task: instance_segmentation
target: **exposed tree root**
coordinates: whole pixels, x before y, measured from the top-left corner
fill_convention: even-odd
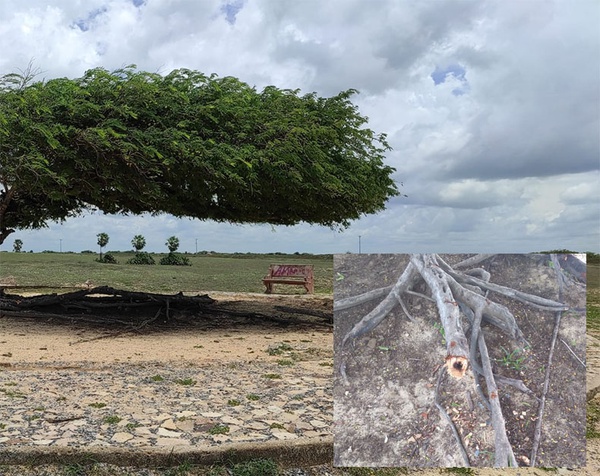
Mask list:
[[[490,282],[490,274],[482,268],[457,271],[478,264],[495,255],[480,255],[474,256],[451,267],[438,255],[411,255],[409,263],[395,284],[353,297],[342,299],[334,303],[334,311],[346,309],[383,297],[379,305],[365,316],[343,337],[340,348],[335,350],[339,356],[339,374],[345,385],[349,383],[346,367],[346,347],[381,323],[396,305],[400,303],[409,320],[413,320],[403,301],[403,296],[414,295],[435,301],[446,341],[446,366],[449,374],[456,378],[461,378],[469,367],[473,370],[478,391],[491,414],[495,445],[495,467],[518,466],[506,432],[505,421],[500,404],[499,385],[509,385],[520,391],[535,397],[540,403],[540,413],[537,424],[541,428],[541,415],[548,384],[550,365],[561,313],[569,308],[564,304]],[[491,300],[487,295],[490,291],[507,297],[534,308],[557,313],[557,320],[547,368],[543,394],[541,400],[520,380],[503,377],[497,377],[493,374],[484,334],[481,329],[481,323],[490,324],[523,346],[528,345],[513,315],[507,307]],[[461,313],[467,318],[471,326],[470,344],[466,337],[461,324]],[[413,290],[415,284],[425,281],[431,296],[426,296]],[[449,418],[439,403],[436,388],[435,403],[439,410]],[[560,275],[560,262],[553,256],[553,262]],[[486,390],[485,394],[480,384],[480,378],[484,378]],[[531,459],[531,466],[535,465],[535,444]],[[539,431],[536,427],[536,439],[539,446]],[[468,457],[465,452],[463,458],[468,466]]]

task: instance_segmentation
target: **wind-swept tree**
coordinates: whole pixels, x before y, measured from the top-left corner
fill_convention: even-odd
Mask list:
[[[0,77],[0,243],[16,229],[39,228],[54,220],[63,220],[84,210],[97,208],[107,213],[160,213],[237,223],[265,223],[291,225],[303,222],[342,228],[362,215],[382,210],[388,198],[398,195],[391,168],[383,163],[388,146],[385,135],[374,133],[351,100],[356,90],[347,90],[328,98],[270,86],[260,91],[235,78],[211,76],[181,68],[165,76],[139,71],[132,66],[111,72],[101,68],[88,71],[80,79],[61,78],[35,82],[31,72]]]

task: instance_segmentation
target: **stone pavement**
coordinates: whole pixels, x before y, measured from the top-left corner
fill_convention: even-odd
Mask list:
[[[0,368],[0,447],[87,447],[142,448],[154,447],[162,449],[220,445],[225,443],[304,439],[331,435],[332,411],[332,388],[331,365],[300,362],[288,367],[264,361],[252,363],[209,364],[199,367],[184,363],[178,366],[158,362],[104,365],[96,363],[63,364],[59,362],[28,364],[13,363]]]

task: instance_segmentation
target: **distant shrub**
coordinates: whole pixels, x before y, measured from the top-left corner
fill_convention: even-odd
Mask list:
[[[95,254],[95,252],[91,250],[84,250],[80,252],[82,253],[80,254]]]
[[[118,264],[118,262],[115,257],[111,254],[110,253],[106,253],[101,257],[103,258],[97,258],[96,261],[101,263]]]
[[[141,265],[152,265],[156,264],[155,261],[149,253],[145,252],[139,252],[135,254],[135,256],[127,261],[128,264]]]
[[[186,266],[192,266],[188,258],[179,254],[173,253],[169,253],[168,255],[160,259],[160,264],[163,265]]]

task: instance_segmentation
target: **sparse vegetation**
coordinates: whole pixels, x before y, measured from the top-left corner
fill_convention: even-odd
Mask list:
[[[105,417],[103,420],[104,423],[109,424],[115,424],[119,423],[122,419],[119,416],[115,415],[112,415]]]
[[[98,402],[93,402],[95,403],[90,403],[89,406],[95,408],[99,409],[102,408],[106,407],[106,403]]]
[[[503,357],[500,360],[501,364],[506,367],[514,370],[519,371],[523,368],[524,361],[526,360],[526,356],[521,354],[522,350],[520,349],[514,349],[513,351],[509,351],[501,346],[501,348],[504,353]]]
[[[257,459],[241,463],[237,463],[231,467],[231,476],[277,476],[279,471],[276,462],[270,459]]]
[[[186,378],[184,379],[177,379],[175,382],[178,384],[185,386],[192,386],[196,384],[198,382],[190,378]]]
[[[291,366],[295,365],[294,361],[289,359],[280,359],[276,362],[281,366]]]
[[[209,431],[210,434],[213,435],[225,434],[229,433],[230,429],[229,426],[221,424],[216,424],[216,425],[212,427]]]
[[[272,379],[280,379],[283,377],[279,374],[273,373],[263,374],[263,378]]]
[[[269,346],[266,352],[270,355],[273,356],[277,355],[281,355],[286,352],[292,351],[293,347],[286,343],[283,342],[275,344]]]

